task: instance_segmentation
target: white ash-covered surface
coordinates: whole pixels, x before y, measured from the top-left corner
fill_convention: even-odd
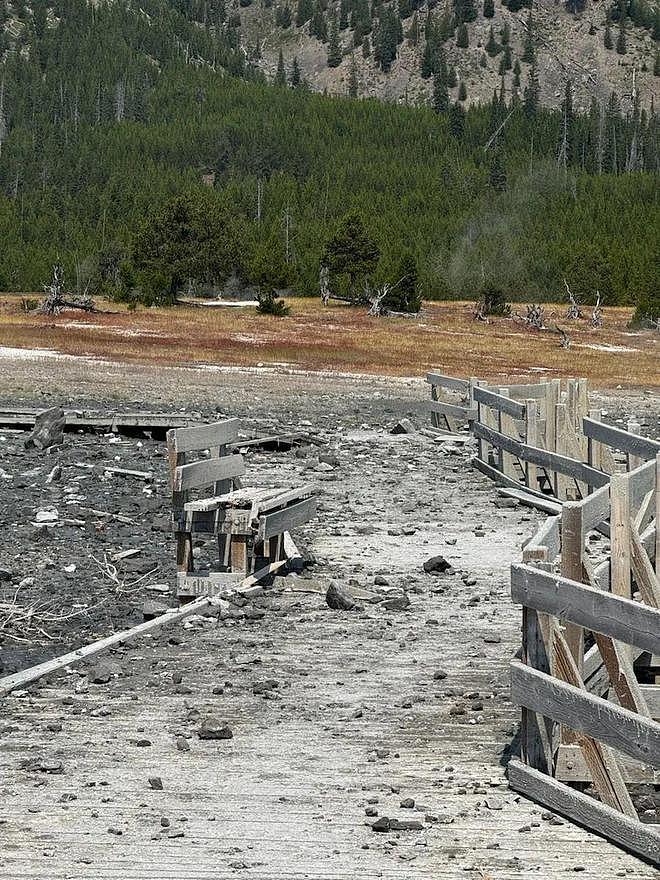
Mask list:
[[[391,436],[382,428],[401,414],[417,415],[423,389],[368,380],[352,401],[328,379],[281,390],[276,402],[269,384],[222,407],[231,416],[246,408],[253,419],[318,432],[325,445],[306,450],[248,455],[248,473],[260,485],[276,485],[281,479],[320,485],[320,517],[301,531],[320,563],[305,574],[324,586],[332,577],[342,586],[383,596],[376,604],[360,599],[363,611],[333,611],[318,592],[272,592],[216,619],[196,620],[97,659],[90,677],[82,667],[6,698],[0,723],[0,875],[4,879],[222,880],[226,878],[482,878],[563,878],[575,874],[596,880],[618,876],[649,880],[657,871],[586,831],[556,819],[507,789],[503,766],[515,746],[519,712],[508,700],[508,662],[520,643],[520,611],[509,600],[509,563],[519,558],[521,541],[534,532],[540,515],[515,505],[498,507],[492,484],[469,468],[469,451],[442,452],[428,437]],[[138,534],[118,533],[117,550],[156,539],[159,558],[172,547],[137,517]],[[199,728],[208,717],[230,724],[232,739],[199,739]],[[381,816],[421,824],[419,828],[378,833],[370,826]],[[422,562],[438,553],[448,558],[455,574],[425,574]],[[158,492],[165,492],[154,450],[148,450]],[[162,780],[162,789],[151,787],[149,777]]]

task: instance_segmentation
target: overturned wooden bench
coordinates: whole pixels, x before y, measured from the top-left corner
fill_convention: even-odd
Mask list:
[[[286,558],[285,539],[289,531],[316,516],[316,501],[311,487],[260,488],[241,485],[246,471],[244,457],[231,451],[238,438],[239,419],[230,419],[206,425],[170,430],[167,435],[172,495],[172,519],[176,545],[177,579],[177,596],[182,600],[213,593],[223,586],[264,566]],[[196,540],[217,540],[218,560],[215,571],[195,573],[192,543]]]

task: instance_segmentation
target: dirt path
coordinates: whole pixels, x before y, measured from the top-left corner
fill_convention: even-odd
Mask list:
[[[418,417],[427,391],[420,382],[290,377],[286,389],[281,375],[223,373],[203,376],[132,369],[113,373],[104,400],[116,393],[122,405],[144,388],[150,401],[243,415],[251,427],[302,427],[317,434],[323,445],[288,453],[250,453],[247,470],[260,484],[307,480],[320,486],[320,518],[301,533],[319,560],[306,586],[322,590],[329,580],[411,604],[401,610],[387,610],[383,601],[365,603],[361,612],[331,612],[320,593],[278,592],[232,612],[224,620],[200,619],[112,654],[116,674],[107,685],[90,682],[83,668],[6,699],[0,724],[0,870],[5,878],[199,880],[297,878],[562,878],[575,872],[594,880],[619,876],[651,880],[654,869],[508,791],[504,774],[507,755],[516,742],[518,711],[508,701],[508,662],[519,644],[520,611],[509,601],[508,568],[538,517],[523,508],[497,508],[491,484],[470,469],[468,453],[443,451],[426,437],[390,436],[384,428],[403,412]],[[90,552],[137,546],[159,558],[171,553],[168,535],[151,530],[151,519],[164,511],[164,462],[156,444],[131,442],[117,450],[123,461],[149,461],[155,475],[150,515],[136,516],[133,528],[99,536],[86,528],[76,542],[54,528],[51,543],[32,551],[55,562],[42,570],[45,582],[72,554],[83,571]],[[64,386],[98,399],[98,372],[59,370],[33,369],[20,381],[32,401],[36,385],[62,397]],[[105,441],[70,436],[59,492],[74,484],[76,463],[102,464],[112,452]],[[107,502],[118,488],[93,467],[79,494]],[[209,715],[229,722],[232,740],[203,741],[196,732]],[[438,552],[451,561],[456,573],[435,576],[424,573],[421,563]],[[409,830],[373,831],[370,824],[380,817],[420,823]],[[138,502],[130,487],[116,495],[118,505]],[[23,507],[14,501],[14,520],[40,500],[32,497]],[[116,617],[135,615],[144,593]],[[39,486],[51,464],[37,461]],[[150,788],[149,777],[161,777],[163,790]]]

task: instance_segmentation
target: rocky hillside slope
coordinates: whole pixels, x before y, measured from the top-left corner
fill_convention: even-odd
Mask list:
[[[489,101],[495,89],[504,88],[507,99],[515,92],[523,94],[530,67],[522,60],[527,39],[533,44],[543,104],[559,107],[568,79],[573,83],[575,109],[587,108],[592,97],[605,104],[614,90],[624,101],[637,92],[644,107],[660,97],[660,71],[656,63],[660,25],[650,23],[651,9],[647,15],[648,27],[636,26],[629,16],[625,26],[625,55],[617,51],[620,30],[618,21],[612,20],[608,29],[612,48],[606,48],[607,19],[610,14],[610,3],[592,2],[580,13],[572,14],[565,3],[542,0],[513,11],[517,3],[492,2],[494,17],[485,17],[483,0],[476,0],[476,20],[466,22],[468,45],[461,48],[459,31],[452,31],[442,46],[448,65],[456,69],[456,85],[450,88],[450,98],[457,99],[461,82],[465,84],[468,103]],[[368,36],[370,53],[366,58],[358,32],[357,47],[350,14],[348,27],[338,32],[342,58],[336,66],[329,66],[333,19],[341,20],[341,4],[330,4],[324,12],[328,37],[326,43],[309,33],[314,30],[314,18],[297,27],[295,3],[291,8],[291,26],[281,27],[288,17],[282,0],[266,8],[257,2],[240,9],[242,42],[246,51],[269,77],[276,77],[280,50],[289,78],[295,57],[304,79],[313,90],[345,95],[351,92],[351,79],[360,97],[376,97],[412,104],[429,103],[433,93],[432,77],[424,78],[422,72],[426,47],[426,32],[429,19],[437,29],[455,11],[450,0],[443,4],[426,3],[401,20],[402,38],[388,72],[383,70],[376,57],[378,14],[387,5],[375,5],[374,28]],[[507,27],[510,33],[511,69],[500,75],[503,50],[502,32]],[[494,55],[486,52],[491,27],[501,51]],[[518,77],[514,74],[517,59],[522,70]],[[390,4],[398,14],[403,3]],[[528,36],[531,11],[532,35]]]

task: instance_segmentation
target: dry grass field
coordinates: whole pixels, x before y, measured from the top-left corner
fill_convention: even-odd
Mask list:
[[[0,347],[52,350],[66,354],[149,364],[269,365],[300,370],[350,372],[398,376],[420,376],[431,367],[459,377],[478,376],[486,379],[585,376],[599,387],[660,387],[659,334],[652,332],[632,332],[627,327],[632,310],[624,308],[605,308],[603,327],[594,331],[587,320],[566,321],[564,305],[546,306],[546,324],[559,323],[572,336],[570,349],[562,349],[557,334],[532,332],[510,318],[495,318],[487,325],[473,320],[470,302],[426,303],[419,319],[368,318],[365,310],[334,303],[324,309],[317,299],[292,299],[290,317],[282,319],[258,315],[253,307],[237,309],[186,307],[129,311],[118,305],[99,302],[97,306],[109,314],[67,311],[54,318],[26,313],[19,296],[0,296]]]

